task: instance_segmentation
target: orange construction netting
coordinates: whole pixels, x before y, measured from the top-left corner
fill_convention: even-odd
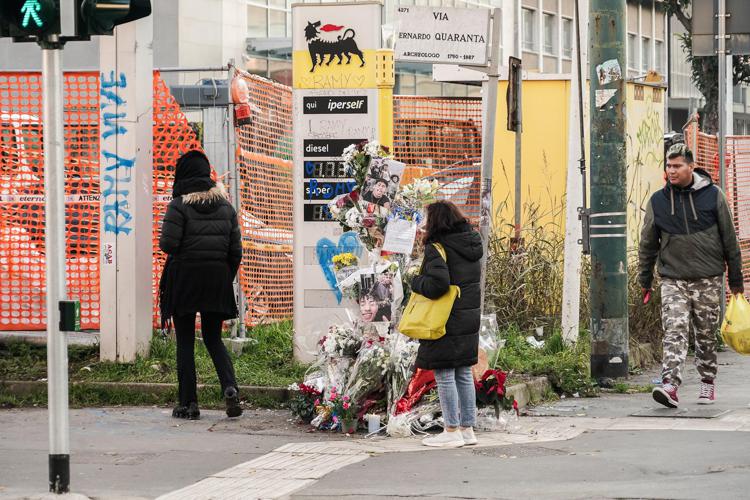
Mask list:
[[[437,179],[442,186],[441,196],[454,202],[475,222],[479,219],[481,187],[482,99],[463,98],[394,96],[393,138],[394,157],[408,166],[401,183],[408,183],[417,178]]]
[[[37,72],[0,73],[0,330],[37,330],[45,328],[44,190],[43,167],[41,74]],[[94,72],[65,73],[65,137],[67,284],[69,297],[81,301],[81,329],[98,329],[100,308],[99,251],[100,194],[99,187],[99,75]],[[178,156],[183,152],[200,146],[184,115],[157,72],[154,79],[154,122],[153,129],[154,247],[153,284],[156,297],[163,256],[158,249],[158,236],[164,211],[170,197],[173,168]],[[154,325],[159,324],[158,303],[154,300]]]
[[[725,164],[725,192],[733,217],[742,255],[744,281],[747,288],[750,274],[750,136],[727,136],[726,141]],[[715,183],[719,184],[720,179],[718,147],[718,136],[706,134],[700,131],[695,120],[691,120],[684,132],[686,142],[694,153],[696,166],[705,169],[712,177]]]
[[[160,315],[158,297],[159,281],[166,256],[159,248],[158,244],[164,215],[171,198],[175,166],[178,158],[188,150],[202,148],[179,105],[158,72],[155,72],[153,82],[153,231],[153,267],[152,278],[154,327],[160,327]]]
[[[244,256],[239,278],[246,301],[246,323],[251,325],[288,318],[293,314],[292,127],[292,89],[254,76],[243,75],[250,91],[253,123],[237,128],[236,166],[239,180],[239,214],[242,230]],[[0,330],[36,330],[45,328],[44,291],[44,222],[41,75],[36,72],[0,73]],[[69,296],[82,302],[82,329],[99,328],[99,75],[91,71],[65,74],[67,270]],[[399,96],[394,98],[394,156],[408,165],[404,182],[423,177],[440,180],[443,197],[454,200],[473,218],[479,211],[481,139],[481,101],[474,99],[430,98]],[[164,257],[157,247],[164,211],[169,201],[175,161],[184,152],[201,146],[181,109],[157,71],[154,78],[153,143],[153,254],[154,326],[159,324],[157,292]]]
[[[41,74],[37,72],[2,72],[0,76],[0,330],[31,330],[45,328],[44,160],[43,151]],[[81,328],[99,328],[99,147],[98,132],[99,110],[99,85],[97,72],[81,72],[65,74],[64,90],[66,222],[67,285],[69,298],[81,301]]]
[[[240,220],[242,228],[243,254],[240,277],[246,305],[246,323],[250,325],[290,318],[293,314],[293,265],[292,128],[292,92],[290,88],[255,76],[242,74],[249,89],[249,101],[252,111],[252,120],[250,124],[237,127],[236,165],[239,177]]]

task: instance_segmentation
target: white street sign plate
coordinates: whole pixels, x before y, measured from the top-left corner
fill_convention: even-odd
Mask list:
[[[490,10],[481,8],[473,9],[419,7],[412,6],[399,6],[396,10],[396,21],[397,31],[394,50],[396,60],[401,61],[471,65],[487,65],[487,48],[490,41]]]

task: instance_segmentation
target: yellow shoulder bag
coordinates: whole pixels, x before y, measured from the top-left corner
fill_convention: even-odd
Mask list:
[[[412,291],[411,295],[398,326],[399,331],[410,338],[422,340],[436,340],[444,336],[446,332],[446,325],[453,307],[456,297],[460,297],[460,288],[455,285],[450,285],[449,290],[440,298],[433,300]],[[433,244],[447,264],[447,254],[441,244],[435,242]]]

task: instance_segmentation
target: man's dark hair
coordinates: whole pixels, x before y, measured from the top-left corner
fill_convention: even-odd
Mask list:
[[[377,178],[372,185],[373,187],[379,183],[383,183],[387,188],[389,184],[387,179],[382,178]]]
[[[684,143],[678,143],[671,146],[667,152],[667,159],[674,159],[680,157],[684,157],[688,164],[692,164],[694,162],[693,153]]]

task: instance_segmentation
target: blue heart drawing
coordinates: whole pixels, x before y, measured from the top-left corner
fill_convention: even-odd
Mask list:
[[[342,301],[342,293],[338,287],[333,265],[332,258],[336,255],[343,253],[351,253],[358,257],[362,255],[362,246],[357,233],[349,231],[341,235],[337,244],[327,238],[321,238],[316,245],[316,251],[318,262],[325,277],[329,285],[336,296],[338,303]]]

